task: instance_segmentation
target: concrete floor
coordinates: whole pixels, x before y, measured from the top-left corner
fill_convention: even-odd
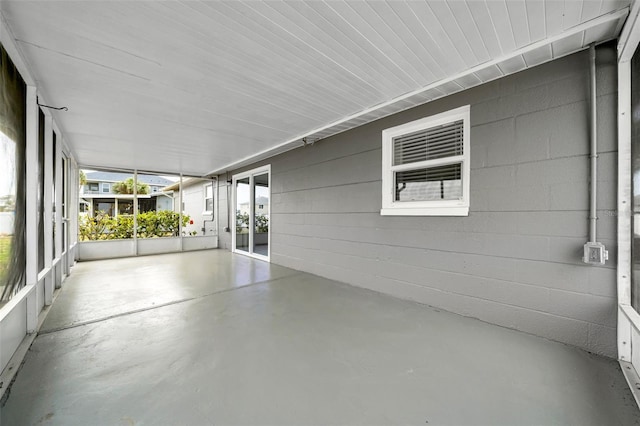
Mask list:
[[[640,424],[640,414],[616,362],[568,346],[375,293],[220,250],[80,263],[74,268],[31,349],[1,413],[2,425],[143,425],[269,425],[349,424],[482,425],[515,424],[622,425]]]

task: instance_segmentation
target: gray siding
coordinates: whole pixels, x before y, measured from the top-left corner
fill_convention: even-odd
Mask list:
[[[396,114],[268,160],[272,167],[272,262],[498,324],[574,345],[599,354],[616,357],[616,152],[616,82],[615,51],[609,47],[598,48],[599,162],[599,240],[606,244],[611,256],[605,267],[587,266],[581,263],[582,247],[588,235],[588,185],[589,179],[588,54],[583,52]],[[471,200],[469,217],[381,217],[379,212],[381,205],[381,133],[384,129],[467,104],[471,104]],[[221,247],[230,247],[230,234],[221,233]]]

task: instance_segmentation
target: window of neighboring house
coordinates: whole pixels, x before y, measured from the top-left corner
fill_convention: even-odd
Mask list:
[[[105,193],[109,193],[110,191],[110,184],[108,183],[102,183],[102,192]]]
[[[469,137],[470,105],[384,130],[382,134],[382,182],[383,190],[381,215],[463,216],[467,216],[469,208],[469,180],[470,172]]]
[[[213,202],[214,204],[213,195],[213,186],[212,184],[208,184],[204,186],[204,201],[205,209],[204,214],[213,214]]]
[[[99,184],[97,183],[88,183],[89,191],[99,191]]]
[[[102,201],[94,200],[94,212],[99,213],[105,214],[109,216],[114,216],[114,212],[115,202],[113,201]]]

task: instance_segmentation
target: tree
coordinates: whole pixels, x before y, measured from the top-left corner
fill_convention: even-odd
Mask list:
[[[87,184],[87,180],[86,175],[83,170],[80,170],[79,173],[79,182],[80,186],[83,186]]]
[[[123,181],[119,182],[112,185],[112,192],[119,194],[133,194],[133,178],[129,178]],[[149,194],[149,187],[147,184],[138,182],[137,185],[137,194]]]

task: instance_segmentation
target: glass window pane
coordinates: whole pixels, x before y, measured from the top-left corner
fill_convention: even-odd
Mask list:
[[[204,186],[204,210],[209,216],[209,214],[213,214],[214,205],[213,194],[213,185],[209,184]]]
[[[269,207],[270,201],[269,178],[269,174],[261,174],[253,177],[254,181],[254,224],[253,253],[268,256],[269,228]]]
[[[24,237],[26,228],[25,199],[25,147],[26,85],[4,49],[0,45],[0,91],[2,95],[0,99],[0,291],[2,295],[2,303],[11,299],[25,284],[24,276],[25,272],[25,241]]]
[[[449,165],[398,172],[395,173],[395,201],[423,201],[456,200],[462,198],[462,190],[461,163]]]
[[[133,213],[133,200],[128,200],[120,199],[122,200],[118,200],[118,215],[132,215]]]
[[[7,283],[13,248],[16,210],[16,185],[17,169],[16,143],[8,137],[4,133],[0,133],[0,174],[1,178],[0,183],[0,286],[4,287]]]
[[[249,177],[236,181],[236,232],[236,249],[249,252],[249,229],[250,207],[250,194]]]

